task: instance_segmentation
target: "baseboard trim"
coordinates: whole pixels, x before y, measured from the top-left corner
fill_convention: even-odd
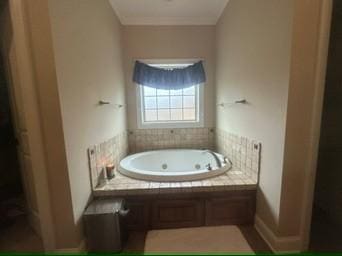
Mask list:
[[[276,253],[297,253],[301,251],[302,240],[300,236],[292,236],[280,237],[275,234],[264,222],[259,216],[255,216],[255,228],[260,235],[265,241],[273,252]]]
[[[40,223],[40,218],[38,214],[34,211],[30,209],[29,208],[28,217],[29,223],[32,229],[33,229],[37,236],[40,236],[38,237],[42,238],[42,235]]]
[[[78,248],[80,252],[87,252],[86,244],[85,240],[82,240],[79,246],[79,248]]]
[[[58,253],[82,253],[87,252],[86,249],[86,244],[84,239],[82,242],[81,240],[81,242],[77,248],[70,248],[56,249],[55,252]]]

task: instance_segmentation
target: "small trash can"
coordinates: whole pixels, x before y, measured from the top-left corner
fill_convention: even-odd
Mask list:
[[[107,199],[103,200],[95,200],[89,205],[84,213],[84,222],[87,245],[88,252],[103,252],[107,253],[120,252],[127,237],[123,219],[127,216],[129,210],[125,208],[125,203],[123,199]]]

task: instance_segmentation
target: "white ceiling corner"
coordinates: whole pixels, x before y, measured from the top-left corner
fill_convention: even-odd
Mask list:
[[[123,25],[215,25],[221,15],[229,0],[109,0],[118,17]]]

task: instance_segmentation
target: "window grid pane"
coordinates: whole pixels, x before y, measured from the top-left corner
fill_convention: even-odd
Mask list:
[[[198,86],[195,86],[181,90],[159,90],[143,86],[142,87],[142,105],[144,122],[178,122],[182,122],[197,121],[198,105]]]

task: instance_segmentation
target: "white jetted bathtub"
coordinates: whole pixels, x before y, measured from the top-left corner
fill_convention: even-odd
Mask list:
[[[132,155],[127,157],[120,162],[119,172],[124,175],[132,178],[150,181],[173,182],[190,181],[204,179],[220,175],[228,171],[231,167],[230,161],[219,154],[210,151],[200,150],[190,150],[178,149],[176,150],[162,150],[145,152]]]

